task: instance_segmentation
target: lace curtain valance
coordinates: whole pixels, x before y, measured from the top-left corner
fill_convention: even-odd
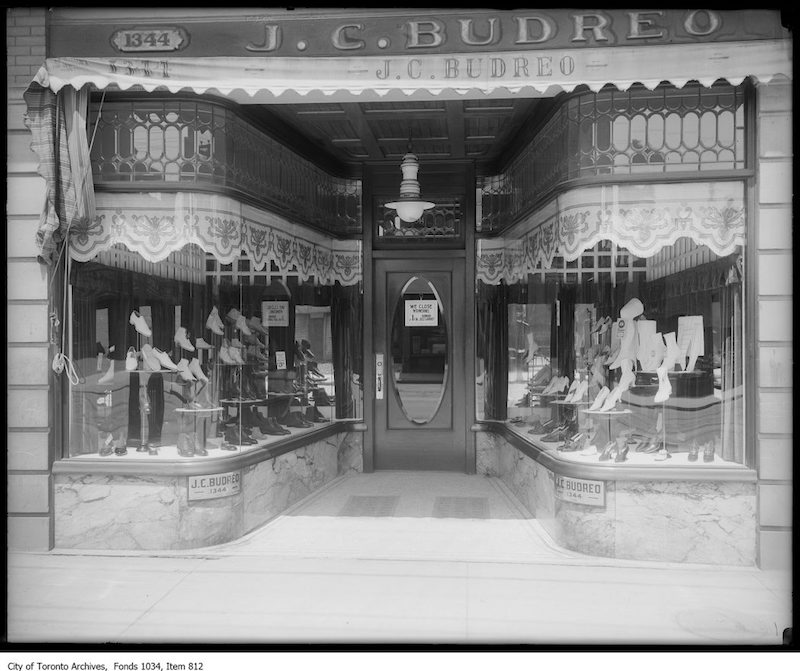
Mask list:
[[[719,256],[731,255],[745,240],[744,184],[740,182],[694,182],[686,183],[614,185],[578,188],[559,195],[501,237],[477,240],[477,278],[488,284],[518,282],[535,269],[550,269],[555,256],[560,255],[567,261],[574,260],[601,240],[609,240],[639,257],[647,258],[684,237],[706,246]]]
[[[302,281],[314,277],[320,284],[357,284],[362,278],[362,254],[360,240],[337,240],[289,222],[266,211],[246,205],[226,196],[198,193],[164,193],[128,194],[100,192],[96,196],[96,215],[93,220],[83,219],[73,224],[70,230],[70,250],[72,258],[81,261],[91,260],[100,252],[121,244],[152,262],[162,261],[170,254],[188,244],[196,244],[224,264],[230,264],[244,253],[251,261],[256,270],[270,269],[270,261],[277,265],[279,273],[298,272]]]

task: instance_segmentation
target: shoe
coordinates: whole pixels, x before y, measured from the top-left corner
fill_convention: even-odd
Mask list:
[[[132,324],[137,332],[147,337],[151,337],[152,333],[145,320],[135,309],[129,317],[129,323]]]
[[[130,347],[128,351],[126,356],[125,367],[127,371],[136,371],[138,367],[138,358],[136,352],[133,347]]]
[[[588,391],[588,382],[584,380],[580,383],[578,387],[575,391],[571,399],[572,402],[577,403],[582,401],[586,395]]]
[[[201,349],[211,349],[214,347],[213,346],[206,342],[202,337],[198,337],[195,342],[195,346],[198,350]]]
[[[245,317],[241,315],[236,319],[235,326],[242,334],[247,335],[253,335],[247,324]]]
[[[105,439],[98,433],[98,452],[100,457],[110,456],[114,451],[114,444],[113,437],[110,433]]]
[[[308,374],[314,378],[318,381],[328,380],[328,377],[320,372],[318,369],[316,362],[310,362],[309,361],[308,368]],[[313,367],[311,364],[313,363]]]
[[[308,428],[313,425],[313,424],[304,420],[299,412],[290,412],[282,418],[278,420],[279,423],[285,426],[296,428]]]
[[[233,445],[250,445],[257,444],[258,441],[248,436],[245,431],[239,427],[230,427],[225,430],[224,437],[226,443]]]
[[[191,352],[195,351],[195,347],[189,341],[186,329],[183,327],[179,327],[174,336],[174,342],[178,345],[183,349]]]
[[[281,426],[274,417],[267,417],[264,426],[269,428],[272,433],[269,435],[290,435],[291,433],[289,430]]]
[[[188,382],[193,382],[197,380],[189,369],[189,364],[188,360],[184,358],[179,361],[177,365],[177,369],[182,379]]]
[[[240,311],[232,307],[226,315],[226,319],[231,323],[235,324],[238,318],[242,316]]]
[[[627,455],[629,451],[629,445],[626,443],[622,448],[617,450],[617,453],[614,461],[618,463],[623,462],[627,460]]]
[[[709,442],[704,446],[703,451],[703,461],[707,463],[713,462],[715,458],[715,445],[713,442]]]
[[[570,385],[567,391],[567,395],[563,401],[570,401],[575,392],[580,385],[580,382],[576,377]]]
[[[651,441],[643,441],[637,446],[636,450],[648,454],[654,454],[664,449],[663,444],[658,440],[653,440]]]
[[[544,389],[542,390],[541,395],[548,395],[552,393],[556,385],[560,383],[560,378],[553,377]]]
[[[230,349],[228,345],[223,344],[219,351],[219,357],[221,361],[225,364],[232,365],[236,365],[236,362],[231,355]]]
[[[305,340],[306,339],[301,339],[301,348],[303,352],[306,359],[315,360],[316,358],[315,354],[311,350],[309,341]]]
[[[545,442],[557,442],[562,440],[566,437],[567,431],[566,426],[561,426],[554,430],[550,433],[542,438],[541,440]]]
[[[609,393],[610,393],[610,389],[606,386],[604,386],[597,395],[589,409],[591,411],[595,411],[600,410]]]
[[[612,458],[612,454],[616,452],[616,441],[611,440],[604,447],[599,456],[599,461],[606,461]]]
[[[263,335],[267,335],[268,333],[267,329],[263,327],[259,319],[253,316],[246,320],[247,325],[251,331],[254,331]]]
[[[194,357],[189,363],[188,368],[189,372],[193,374],[195,378],[204,382],[208,382],[209,381],[207,377],[204,373],[198,359]]]
[[[555,419],[551,419],[544,422],[538,420],[533,424],[529,433],[538,434],[545,434],[556,427],[557,423]]]
[[[244,366],[245,362],[241,355],[241,350],[233,346],[228,349],[228,354],[235,364]]]
[[[585,438],[585,435],[582,433],[578,433],[566,439],[563,445],[558,448],[559,451],[577,451],[582,449]]]
[[[173,371],[177,371],[178,369],[177,365],[170,359],[169,355],[162,351],[157,348],[153,348],[153,353],[155,358],[159,361],[161,366],[165,368]],[[144,352],[144,346],[143,349]]]
[[[316,423],[325,423],[329,421],[315,406],[308,406],[306,410],[305,416],[307,420]]]
[[[157,372],[162,369],[161,363],[155,355],[154,349],[148,344],[144,344],[141,349],[141,353],[143,364],[143,370]]]
[[[688,460],[690,462],[696,462],[698,458],[699,447],[696,442],[693,442],[689,449]]]
[[[333,400],[329,397],[324,389],[319,388],[312,390],[312,395],[316,406],[324,407],[331,406]]]
[[[664,447],[660,449],[655,457],[655,461],[664,461],[671,458],[672,456],[668,450]]]
[[[206,327],[210,330],[217,335],[224,335],[223,324],[219,317],[218,311],[216,305],[212,309],[206,322]]]
[[[98,379],[98,383],[102,385],[107,384],[112,382],[114,377],[114,360],[109,360],[109,365],[108,369],[105,374]]]
[[[195,457],[195,446],[194,437],[189,434],[180,432],[178,435],[177,440],[177,448],[179,456],[184,457]]]

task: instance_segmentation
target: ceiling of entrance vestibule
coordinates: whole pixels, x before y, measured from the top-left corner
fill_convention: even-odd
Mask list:
[[[490,171],[502,154],[515,144],[514,140],[542,103],[542,99],[521,98],[511,99],[423,100],[410,96],[407,100],[394,102],[332,103],[264,106],[263,115],[278,118],[340,162],[347,164],[376,161],[391,161],[399,163],[411,139],[413,150],[423,163],[432,160],[475,160],[479,174]]]

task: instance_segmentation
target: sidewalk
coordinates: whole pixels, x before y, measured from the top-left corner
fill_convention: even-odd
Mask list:
[[[286,643],[344,643],[780,645],[784,628],[791,626],[791,574],[757,569],[610,560],[588,557],[557,548],[498,480],[461,474],[385,472],[337,479],[249,536],[224,546],[183,552],[127,552],[65,551],[8,554],[8,638],[10,642],[253,644]]]

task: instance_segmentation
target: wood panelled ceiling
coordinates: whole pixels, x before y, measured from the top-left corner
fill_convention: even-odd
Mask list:
[[[356,175],[364,162],[399,162],[408,149],[409,142],[421,161],[475,161],[478,174],[493,174],[501,168],[504,158],[516,148],[518,140],[550,99],[515,98],[505,99],[378,102],[275,105],[261,107],[258,115],[271,126],[283,129],[282,139],[307,155],[313,151],[315,162],[324,165],[338,164]]]

